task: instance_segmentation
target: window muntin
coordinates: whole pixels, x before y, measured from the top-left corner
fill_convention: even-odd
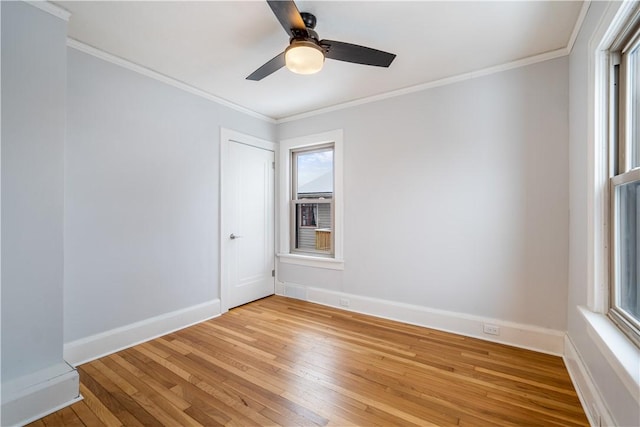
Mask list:
[[[334,144],[324,144],[291,151],[291,195],[291,253],[299,253],[327,257],[333,257],[334,253],[334,196]]]
[[[611,224],[610,234],[611,246],[609,316],[636,344],[640,345],[640,33],[637,26],[635,30],[620,38],[617,51],[613,49],[612,75],[614,87],[612,98],[614,109],[613,119],[617,121],[617,132],[613,133],[610,147],[612,158],[610,176],[610,211],[609,215]]]

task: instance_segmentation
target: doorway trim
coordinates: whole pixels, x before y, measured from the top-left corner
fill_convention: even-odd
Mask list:
[[[236,131],[221,126],[220,131],[219,192],[219,226],[218,233],[219,237],[218,241],[219,261],[219,287],[221,306],[220,305],[221,313],[226,313],[229,309],[229,284],[225,277],[225,260],[226,255],[223,250],[223,238],[222,233],[225,229],[227,219],[225,216],[223,203],[225,192],[225,168],[228,167],[225,163],[230,143],[234,142],[274,152],[275,171],[274,178],[277,183],[278,151],[278,145],[273,142]],[[277,236],[277,209],[274,209],[274,237]],[[274,207],[278,197],[277,188],[274,184]],[[276,243],[277,239],[274,239],[274,267],[275,263]],[[274,279],[274,292],[275,290],[275,277]]]

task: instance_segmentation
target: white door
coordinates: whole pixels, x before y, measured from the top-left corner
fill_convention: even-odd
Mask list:
[[[275,148],[272,143],[223,129],[221,141],[222,168],[221,177],[221,301],[223,311],[272,294],[275,289],[275,280],[273,276],[275,251],[274,246],[274,173]]]

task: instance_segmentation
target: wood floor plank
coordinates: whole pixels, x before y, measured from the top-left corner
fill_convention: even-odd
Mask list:
[[[142,427],[145,425],[133,414],[136,412],[134,408],[141,408],[130,397],[107,379],[105,375],[98,371],[89,364],[81,368],[80,372],[85,374],[84,383],[112,414],[116,416],[124,425],[138,427]]]
[[[224,392],[217,388],[210,385],[219,383],[215,379],[209,383],[203,380],[209,380],[208,376],[205,371],[197,376],[191,375],[187,378],[184,374],[188,368],[207,369],[206,363],[200,363],[182,368],[173,364],[173,354],[161,365],[155,361],[140,360],[144,365],[136,365],[140,368],[145,368],[153,371],[154,376],[159,379],[164,378],[178,385],[171,389],[185,399],[198,405],[201,412],[212,417],[216,422],[225,423],[231,421],[231,417],[225,420],[221,419],[220,414],[232,415],[253,425],[258,424],[264,424],[268,420],[258,414],[263,409],[262,405],[235,393],[226,386]],[[190,414],[192,411],[184,411]],[[129,361],[135,364],[134,360]]]
[[[287,367],[274,361],[272,362],[268,362],[278,369],[281,369],[277,375],[287,382],[285,384],[281,383],[276,386],[285,387],[295,393],[297,390],[295,384],[302,379],[303,375],[299,378],[294,375],[290,375],[291,372],[285,372]],[[311,385],[307,385],[304,389],[300,389],[298,395],[305,395],[322,396],[332,391],[325,389],[321,390]],[[269,376],[271,372],[270,368],[265,368],[264,372],[253,371],[253,375],[259,377],[264,375]],[[197,344],[191,343],[196,352],[199,356],[203,356],[200,352],[202,346]],[[252,364],[254,368],[264,363],[254,360],[253,360]],[[300,408],[293,407],[293,409],[296,413],[300,413]],[[251,363],[250,357],[245,355],[245,361]],[[272,393],[279,390],[264,390],[267,392]],[[308,411],[304,411],[306,417],[310,415]],[[311,414],[311,419],[315,418],[315,416]],[[287,394],[291,397],[291,392]],[[312,407],[317,408],[317,404]],[[270,389],[268,385],[266,389]],[[228,380],[224,382],[227,384]],[[203,364],[204,362],[199,363]]]
[[[104,427],[105,425],[91,410],[84,400],[81,401],[76,403],[71,406],[71,407],[81,421],[82,421],[83,425],[87,426]]]
[[[81,380],[80,387],[80,393],[84,396],[84,401],[91,410],[100,420],[106,427],[118,427],[123,426],[122,422],[118,419],[88,387]],[[80,378],[83,378],[82,373]]]
[[[67,426],[72,427],[80,427],[84,426],[84,424],[71,407],[67,407],[55,412],[42,420],[47,427]]]
[[[273,296],[233,309],[221,316],[102,358],[79,367],[82,393],[84,400],[35,422],[30,426],[133,426],[137,425],[194,426],[430,426],[589,426],[562,359],[554,356],[360,314],[278,296]]]
[[[136,347],[119,352],[120,356],[114,361],[124,368],[124,374],[129,382],[139,391],[132,396],[137,401],[148,411],[153,410],[156,414],[160,415],[164,418],[164,422],[174,423],[183,426],[200,426],[200,424],[183,411],[191,405],[181,400],[167,388],[163,388],[162,384],[144,371],[133,364],[133,357],[130,353],[136,351]]]

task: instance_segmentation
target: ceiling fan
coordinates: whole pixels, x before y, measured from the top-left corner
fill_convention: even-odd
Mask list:
[[[280,23],[290,37],[290,43],[286,50],[263,65],[245,79],[259,81],[285,66],[291,71],[301,74],[312,74],[320,71],[326,58],[348,62],[381,67],[388,67],[397,55],[358,45],[325,39],[320,40],[314,29],[316,25],[316,18],[313,14],[304,12],[300,13],[293,0],[266,0]]]

